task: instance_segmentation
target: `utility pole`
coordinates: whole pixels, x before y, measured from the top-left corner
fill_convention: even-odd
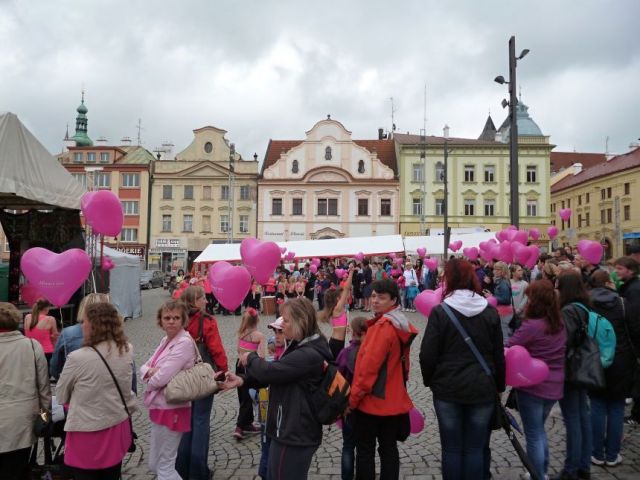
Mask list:
[[[449,211],[448,188],[448,130],[449,132],[448,126],[445,125],[444,130],[444,176],[443,180],[444,186],[444,190],[443,215],[444,213],[443,232],[444,243],[443,258],[445,262],[447,260],[448,252],[448,248],[450,241],[450,232],[448,219]]]
[[[235,144],[232,143],[230,146],[229,167],[229,187],[228,206],[229,210],[228,235],[228,243],[233,243],[234,238],[233,235],[233,230],[234,224],[233,220],[234,214],[234,194],[235,172]]]

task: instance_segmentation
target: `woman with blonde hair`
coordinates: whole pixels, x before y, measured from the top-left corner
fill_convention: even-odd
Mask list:
[[[258,326],[259,318],[258,313],[255,309],[251,307],[245,310],[238,333],[238,357],[247,352],[256,352],[260,358],[265,358],[266,347],[264,334],[258,330]],[[249,393],[249,388],[243,386],[238,389],[239,410],[236,427],[233,435],[238,441],[244,439],[244,433],[260,433],[260,428],[254,424],[253,402]],[[236,363],[236,374],[241,375],[245,373],[245,368],[238,360]]]
[[[510,336],[510,329],[509,325],[513,316],[512,299],[512,289],[510,279],[510,271],[508,265],[504,262],[500,261],[495,263],[493,268],[494,278],[494,288],[493,295],[497,301],[497,309],[500,316],[503,334],[503,338],[506,339]],[[485,291],[485,296],[489,296]]]
[[[24,330],[26,338],[31,338],[38,341],[41,345],[44,351],[48,363],[50,362],[59,333],[58,332],[55,318],[49,315],[49,309],[54,306],[46,298],[40,298],[34,304],[32,308],[32,312],[25,317],[24,322]]]
[[[345,345],[346,332],[348,322],[346,308],[350,294],[352,281],[354,270],[354,265],[350,264],[348,276],[341,287],[337,289],[331,288],[324,293],[324,309],[319,313],[318,318],[321,322],[328,323],[330,322],[332,326],[332,333],[329,342],[329,346],[335,360]]]
[[[137,409],[135,396],[131,390],[132,376],[133,350],[124,333],[122,320],[116,308],[111,303],[96,303],[85,308],[82,319],[82,328],[84,336],[84,346],[69,355],[56,387],[56,396],[59,404],[70,404],[65,425],[65,464],[71,468],[75,479],[116,479],[120,477],[122,459],[132,444],[131,413]]]

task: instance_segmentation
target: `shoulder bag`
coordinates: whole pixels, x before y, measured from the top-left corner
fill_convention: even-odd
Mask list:
[[[47,410],[43,408],[40,402],[40,387],[36,355],[33,340],[29,339],[32,348],[34,359],[35,378],[36,390],[36,396],[38,400],[39,408],[39,412],[34,415],[33,426],[33,431],[36,437],[43,437],[48,436],[51,431],[51,413]]]
[[[136,434],[133,429],[132,419],[131,414],[128,408],[121,389],[117,381],[115,376],[106,360],[100,352],[93,346],[91,348],[95,351],[102,361],[106,367],[110,374],[118,392],[125,410],[127,414],[129,422],[131,433],[131,443],[128,449],[128,453],[132,453],[136,451],[136,447],[135,440],[138,438]]]
[[[216,393],[219,389],[218,384],[215,379],[215,371],[209,363],[204,362],[197,347],[196,343],[192,341],[195,348],[196,356],[196,361],[193,367],[179,372],[171,379],[164,389],[164,396],[168,403],[184,403],[200,399]]]
[[[640,350],[638,350],[633,342],[628,326],[628,322],[625,305],[623,296],[618,298],[620,298],[623,314],[623,322],[625,329],[635,360],[635,367],[633,371],[633,381],[631,389],[631,394],[633,398],[637,398],[640,394]]]
[[[210,365],[215,373],[218,369],[209,351],[204,334],[204,319],[205,315],[202,311],[200,314],[199,321],[198,335],[195,341],[196,343],[197,349],[202,361]]]
[[[582,321],[582,310],[575,307],[580,314],[580,323],[575,334],[573,343],[569,348],[566,355],[566,377],[565,381],[571,385],[587,389],[591,391],[604,389],[606,385],[605,375],[600,356],[600,350],[596,341],[589,335],[587,330],[588,320]]]

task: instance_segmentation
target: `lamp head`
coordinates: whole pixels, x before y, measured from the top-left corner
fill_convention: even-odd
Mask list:
[[[524,49],[521,53],[517,58],[519,60],[523,59],[530,51],[529,49]]]
[[[509,102],[505,99],[503,99],[501,103],[502,107],[505,108],[509,105]]]
[[[498,83],[499,84],[503,84],[508,83],[504,78],[502,75],[498,75],[500,76],[495,77],[494,82]]]

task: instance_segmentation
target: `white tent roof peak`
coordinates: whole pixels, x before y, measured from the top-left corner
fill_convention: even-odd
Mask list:
[[[27,128],[23,125],[15,114],[8,112],[0,114],[0,203],[6,208],[57,208],[80,209],[80,198],[86,191],[47,150]]]

